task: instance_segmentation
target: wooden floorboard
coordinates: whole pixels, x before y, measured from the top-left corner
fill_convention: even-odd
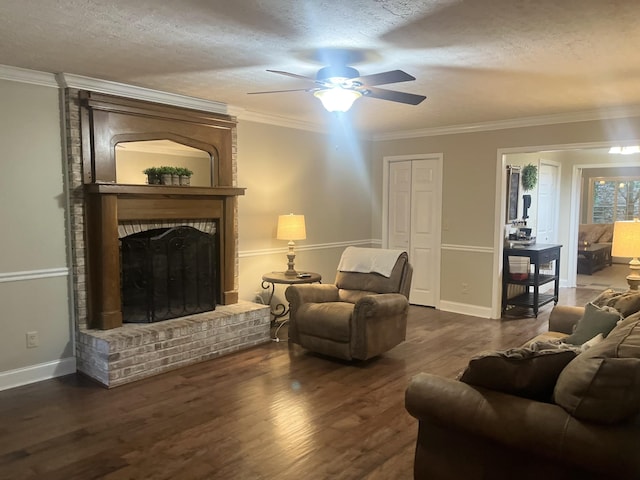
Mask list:
[[[496,321],[411,306],[406,342],[378,358],[361,364],[337,361],[309,353],[285,341],[275,342],[108,390],[77,374],[0,392],[0,479],[22,480],[121,479],[231,479],[252,480],[281,479],[402,480],[411,478],[417,423],[404,409],[404,392],[411,376],[422,371],[454,378],[466,365],[470,357],[482,351],[518,346],[546,329],[551,304],[542,308],[537,319],[526,310]],[[599,292],[585,289],[561,289],[560,304],[584,305]],[[280,337],[286,339],[286,328],[281,329]]]

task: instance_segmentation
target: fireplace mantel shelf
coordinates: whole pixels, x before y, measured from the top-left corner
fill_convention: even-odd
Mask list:
[[[87,184],[87,190],[91,193],[125,195],[164,195],[197,196],[222,197],[239,196],[245,194],[245,188],[239,187],[206,187],[184,186],[146,185],[110,184]]]

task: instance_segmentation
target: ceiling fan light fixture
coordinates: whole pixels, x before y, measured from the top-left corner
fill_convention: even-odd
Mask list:
[[[362,96],[362,93],[356,90],[346,89],[339,87],[334,87],[327,89],[322,89],[314,92],[314,96],[320,99],[325,109],[330,112],[345,112],[349,110],[355,101]]]

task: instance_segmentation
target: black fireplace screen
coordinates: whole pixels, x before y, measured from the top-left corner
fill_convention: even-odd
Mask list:
[[[188,226],[154,229],[129,235],[121,239],[122,291],[122,309],[124,322],[154,322],[202,312],[214,310],[216,305],[217,269],[215,237]]]

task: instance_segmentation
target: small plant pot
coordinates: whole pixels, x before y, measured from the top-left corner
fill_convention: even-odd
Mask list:
[[[159,175],[155,174],[148,174],[147,177],[147,183],[150,185],[156,185],[161,183],[161,180]]]
[[[161,183],[164,185],[172,185],[173,183],[173,176],[170,174],[162,174],[161,177]]]
[[[186,175],[180,175],[179,180],[180,185],[183,186],[189,186],[190,184],[190,176]]]
[[[172,176],[172,184],[175,185],[180,185],[180,176],[175,174],[173,175]]]

